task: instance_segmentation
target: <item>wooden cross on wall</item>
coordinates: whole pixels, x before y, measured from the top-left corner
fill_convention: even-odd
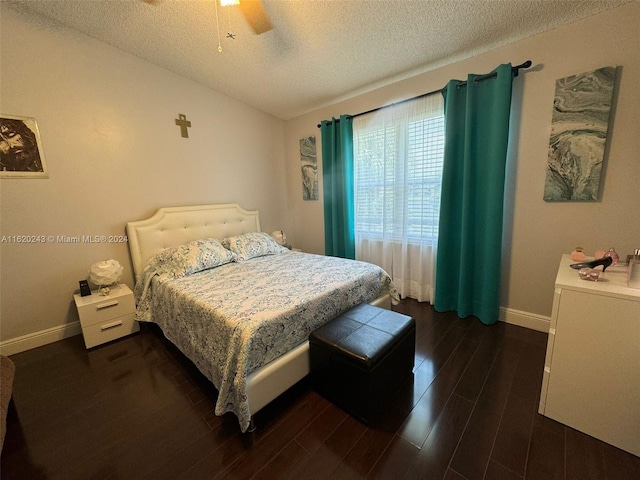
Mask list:
[[[182,114],[179,114],[177,119],[175,119],[175,124],[179,126],[180,126],[181,132],[181,136],[184,138],[189,138],[187,127],[191,127],[191,122],[186,119],[186,115]]]

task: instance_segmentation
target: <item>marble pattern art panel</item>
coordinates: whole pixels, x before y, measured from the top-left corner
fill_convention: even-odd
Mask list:
[[[303,193],[303,200],[318,200],[318,172],[317,165],[316,142],[315,136],[310,136],[299,140]]]
[[[595,201],[599,199],[601,190],[601,178],[617,67],[611,66],[592,71],[559,79],[556,83],[544,194],[544,201]]]

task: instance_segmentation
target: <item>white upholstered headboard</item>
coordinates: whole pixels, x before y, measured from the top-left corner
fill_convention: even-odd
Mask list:
[[[127,227],[128,242],[136,281],[139,280],[148,259],[165,248],[182,245],[191,241],[204,238],[214,238],[222,240],[223,238],[250,232],[260,232],[260,227],[258,211],[248,211],[235,204],[216,204],[208,205],[160,208],[153,216],[144,220],[128,222]]]

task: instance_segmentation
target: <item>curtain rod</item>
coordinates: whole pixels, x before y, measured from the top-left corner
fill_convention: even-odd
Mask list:
[[[430,95],[443,92],[446,87],[419,95],[393,103],[385,105],[363,112],[358,113],[350,116],[350,118],[353,118],[367,114],[386,108],[393,106],[398,105]],[[513,77],[517,77],[520,69],[525,69],[531,67],[532,63],[530,59],[521,64],[511,68]],[[481,81],[491,78],[497,77],[497,72],[493,72],[483,75],[479,75],[475,77],[476,80]],[[456,84],[459,87],[466,85],[468,81],[461,81]],[[317,127],[320,128],[322,124],[318,124]],[[338,118],[335,122],[339,122]]]

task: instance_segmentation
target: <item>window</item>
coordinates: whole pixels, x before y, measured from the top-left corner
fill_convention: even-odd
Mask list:
[[[442,96],[438,94],[407,102],[354,118],[353,128],[354,148],[355,240],[356,258],[379,265],[390,275],[401,296],[415,298],[420,301],[432,301],[433,299],[444,145],[444,117]]]
[[[363,236],[373,240],[385,238],[400,241],[405,238],[412,243],[435,243],[437,239],[444,143],[444,114],[434,115],[432,111],[416,115],[404,122],[386,122],[382,125],[357,126],[358,122],[354,122],[355,197],[356,206],[355,221],[356,236]]]

